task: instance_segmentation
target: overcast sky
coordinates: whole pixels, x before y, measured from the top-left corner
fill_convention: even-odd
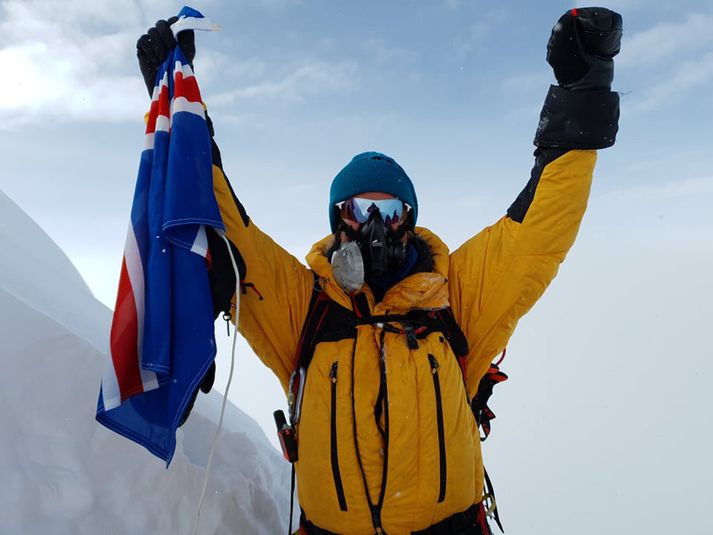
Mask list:
[[[426,2],[361,2],[250,0],[235,2],[212,0],[195,5],[222,25],[223,32],[197,36],[196,71],[222,147],[226,171],[254,220],[300,258],[313,242],[327,232],[326,203],[330,179],[357,152],[373,148],[394,156],[414,179],[422,206],[420,223],[440,233],[454,247],[502,213],[524,184],[531,164],[532,140],[539,109],[553,75],[543,56],[550,29],[569,2],[497,2],[454,0]],[[0,1],[0,58],[5,74],[0,93],[0,186],[48,231],[75,261],[100,300],[112,307],[124,234],[141,143],[147,97],[135,62],[134,45],[137,36],[158,18],[177,12],[181,5],[170,1],[22,1]],[[594,197],[628,195],[654,203],[685,197],[699,201],[713,190],[713,91],[713,1],[653,2],[624,0],[609,3],[624,14],[625,37],[613,87],[623,93],[621,131],[616,148],[601,154]],[[297,217],[286,205],[297,198],[304,204]],[[692,211],[688,216],[698,226],[703,213]],[[637,213],[631,224],[650,224]]]
[[[550,477],[549,490],[574,508],[561,533],[584,533],[583,524],[629,532],[665,533],[655,526],[701,534],[712,532],[710,479],[712,438],[699,424],[709,421],[712,350],[706,335],[712,322],[713,237],[713,1],[611,0],[607,5],[623,14],[625,34],[613,87],[622,93],[621,129],[616,146],[600,153],[590,207],[579,240],[546,297],[522,323],[511,344],[508,371],[513,377],[502,395],[494,439],[508,453],[492,460],[501,473],[499,491],[515,514],[509,525],[516,527],[548,504],[548,496],[533,497]],[[223,26],[222,32],[197,35],[196,73],[215,126],[227,174],[254,221],[300,259],[314,242],[328,233],[327,202],[330,180],[355,153],[376,149],[395,157],[412,177],[419,197],[419,223],[440,234],[452,249],[501,216],[525,184],[532,164],[532,140],[541,104],[553,77],[544,57],[551,26],[571,4],[563,1],[443,1],[209,0],[192,5]],[[99,300],[113,307],[129,211],[143,137],[143,117],[148,99],[135,59],[135,39],[157,20],[177,13],[182,4],[168,1],[0,1],[0,61],[4,74],[0,90],[0,188],[30,214],[69,255]],[[284,402],[277,386],[242,343],[233,398],[272,434],[270,413]],[[645,519],[645,512],[673,499],[671,487],[677,488],[694,518]],[[547,426],[561,431],[551,439],[534,425],[528,407],[556,407],[564,403],[571,411],[555,412]],[[569,493],[573,468],[558,458],[593,470],[574,498]],[[560,437],[579,439],[595,458],[566,457]],[[589,522],[613,502],[615,525]],[[225,334],[220,330],[222,372],[227,370]],[[607,447],[615,433],[627,456]]]

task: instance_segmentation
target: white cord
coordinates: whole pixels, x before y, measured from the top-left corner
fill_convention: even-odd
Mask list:
[[[224,395],[218,425],[213,440],[209,455],[204,482],[200,498],[193,531],[193,535],[197,535],[201,512],[208,484],[209,476],[217,441],[221,430],[228,397],[228,392],[232,381],[235,361],[235,353],[240,303],[240,278],[239,271],[228,240],[223,233],[221,236],[226,244],[234,271],[236,280],[235,297],[235,308],[233,338],[231,356],[231,362],[229,376]]]

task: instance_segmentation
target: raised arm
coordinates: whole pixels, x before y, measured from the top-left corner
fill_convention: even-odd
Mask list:
[[[618,128],[619,97],[609,89],[613,78],[613,57],[618,53],[622,30],[620,14],[602,8],[580,8],[566,12],[554,27],[548,45],[547,59],[554,71],[559,85],[551,86],[544,103],[535,137],[535,163],[528,183],[501,219],[472,238],[452,253],[450,262],[451,302],[454,313],[468,340],[470,351],[465,364],[469,395],[473,395],[480,379],[495,356],[503,350],[518,321],[534,304],[555,276],[561,263],[575,240],[587,204],[597,150],[613,145]]]

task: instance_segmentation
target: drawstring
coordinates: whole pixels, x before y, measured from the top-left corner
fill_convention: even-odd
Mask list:
[[[194,524],[193,535],[197,535],[201,512],[207,488],[211,468],[214,454],[220,432],[222,427],[225,410],[227,402],[229,389],[232,381],[234,369],[236,344],[240,302],[240,277],[238,268],[229,242],[223,233],[221,235],[227,246],[236,279],[235,302],[235,318],[231,356],[231,362],[228,380],[225,391],[218,424],[213,440],[209,455],[204,482],[199,501],[198,508]]]

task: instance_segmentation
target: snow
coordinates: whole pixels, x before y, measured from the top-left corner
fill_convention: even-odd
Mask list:
[[[3,437],[0,443],[0,533],[47,534],[141,533],[191,533],[222,396],[215,392],[201,397],[186,425],[179,432],[176,454],[169,468],[146,450],[100,426],[93,420],[112,313],[94,297],[66,255],[27,214],[0,191],[0,359],[0,427]],[[289,504],[289,466],[271,445],[255,422],[230,403],[217,448],[199,529],[202,534],[236,533],[273,534],[285,531]]]

